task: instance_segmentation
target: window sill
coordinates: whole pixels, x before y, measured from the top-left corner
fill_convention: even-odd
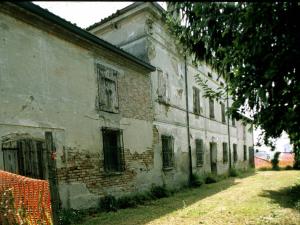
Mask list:
[[[121,172],[117,171],[108,171],[103,173],[105,174],[103,175],[108,176],[119,176],[124,174],[124,171]]]
[[[163,171],[170,171],[174,169],[174,167],[167,167],[163,168]]]

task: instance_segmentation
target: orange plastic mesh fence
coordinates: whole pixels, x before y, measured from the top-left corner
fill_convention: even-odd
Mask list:
[[[0,224],[6,225],[7,224],[25,224],[36,225],[41,224],[46,225],[52,225],[52,216],[50,196],[49,186],[48,181],[44,180],[33,179],[4,171],[0,170]]]

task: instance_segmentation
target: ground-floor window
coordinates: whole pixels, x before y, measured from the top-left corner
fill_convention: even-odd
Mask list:
[[[243,149],[244,155],[244,161],[248,160],[247,159],[247,146],[246,145],[242,146],[245,148]]]
[[[120,172],[125,170],[125,160],[124,156],[123,139],[122,130],[116,129],[104,128],[102,130],[103,138],[103,142],[104,164],[104,168],[106,172]]]
[[[233,144],[233,158],[234,162],[237,162],[238,158],[237,151],[237,144]]]
[[[3,155],[4,169],[7,171],[32,178],[45,179],[47,178],[47,157],[45,145],[45,142],[41,140],[34,140],[29,138],[27,139],[11,140],[3,142],[1,148]]]
[[[204,157],[203,141],[202,139],[196,139],[196,165],[199,166],[203,166],[204,161],[203,158],[204,158],[203,155]]]
[[[223,148],[223,163],[227,163],[228,161],[228,150],[227,143],[223,142],[222,144]]]
[[[162,144],[162,150],[163,168],[165,169],[174,167],[174,138],[171,136],[163,135],[161,136]]]

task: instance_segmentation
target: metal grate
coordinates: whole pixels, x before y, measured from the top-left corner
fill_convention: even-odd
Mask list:
[[[171,136],[167,136],[163,135],[161,136],[162,144],[163,168],[170,168],[174,167],[174,152],[173,148],[174,144],[174,138]]]
[[[199,166],[203,166],[204,161],[204,157],[202,156],[204,156],[203,141],[202,139],[196,139],[196,165]]]

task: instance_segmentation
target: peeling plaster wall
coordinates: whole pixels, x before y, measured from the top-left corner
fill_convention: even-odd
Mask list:
[[[153,162],[153,111],[151,99],[151,84],[149,75],[132,65],[124,66],[121,58],[111,56],[106,52],[88,50],[47,32],[36,25],[32,26],[0,11],[0,31],[1,35],[0,46],[0,137],[0,141],[5,136],[13,134],[25,134],[43,139],[45,131],[52,131],[57,151],[57,163],[60,195],[63,207],[86,208],[97,205],[100,196],[107,194],[121,195],[130,192],[150,188],[152,183],[161,183],[161,179],[155,172]],[[118,83],[119,103],[120,113],[114,114],[96,110],[97,82],[95,61],[119,71]],[[101,127],[110,127],[123,129],[126,171],[120,175],[110,176],[104,173],[103,166],[102,137]],[[3,169],[3,162],[2,151],[0,151],[0,169]]]
[[[142,59],[147,58],[151,64],[155,66],[164,73],[168,74],[167,90],[169,95],[169,100],[168,105],[159,103],[158,97],[159,75],[158,71],[151,73],[152,91],[152,100],[154,104],[154,124],[157,129],[159,136],[159,142],[156,144],[154,160],[158,160],[154,164],[163,176],[165,182],[171,186],[175,184],[186,183],[188,176],[188,150],[186,120],[186,111],[184,69],[184,60],[182,50],[176,46],[174,40],[167,31],[167,27],[159,18],[159,14],[153,6],[149,6],[145,11],[134,10],[135,15],[133,20],[130,16],[130,11],[124,15],[113,19],[117,24],[120,18],[122,25],[116,29],[112,29],[106,24],[94,28],[91,32],[98,36],[118,45],[127,51],[132,53],[140,58],[140,52],[144,52]],[[204,92],[195,80],[195,74],[201,74],[201,77],[208,80],[208,85],[213,88],[218,88],[221,82],[225,83],[222,77],[218,79],[218,75],[207,66],[203,64],[196,67],[192,64],[190,59],[188,59],[188,90],[190,121],[190,131],[193,171],[201,174],[211,172],[209,142],[216,142],[217,146],[217,169],[219,174],[227,172],[229,167],[229,163],[223,163],[223,154],[222,143],[226,142],[229,147],[228,140],[228,129],[227,124],[222,123],[221,107],[220,102],[214,102],[215,119],[209,119],[209,100],[201,96]],[[252,133],[246,132],[246,139],[241,138],[242,126],[239,121],[236,121],[236,126],[232,126],[231,118],[229,122],[230,128],[230,146],[231,152],[233,152],[232,143],[238,144],[238,162],[234,165],[240,169],[248,167],[248,160],[243,162],[243,146],[246,142],[248,154],[248,147],[253,145]],[[162,171],[161,144],[160,135],[167,134],[172,135],[175,139],[174,149],[175,157],[175,168],[171,171],[166,172]],[[201,168],[196,166],[195,139],[199,138],[204,140],[204,164]],[[200,116],[193,113],[193,87],[200,88],[200,100],[201,114]],[[129,30],[134,33],[133,27],[139,35],[127,35]],[[141,30],[145,30],[145,35],[141,35]],[[212,73],[212,78],[208,77],[208,72]],[[229,105],[233,101],[229,98]],[[230,154],[233,162],[233,153]],[[144,29],[140,28],[143,24]],[[223,102],[226,107],[226,101]]]

